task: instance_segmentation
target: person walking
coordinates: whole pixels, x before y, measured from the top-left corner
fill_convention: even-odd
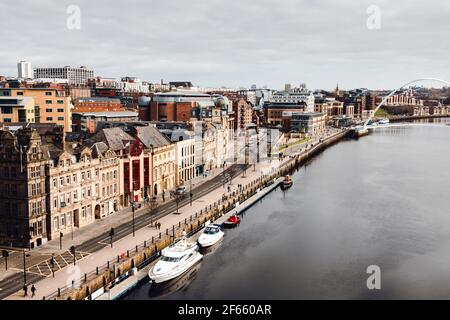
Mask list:
[[[26,284],[23,286],[24,296],[25,298],[28,294],[28,288]]]
[[[36,289],[34,285],[34,283],[31,288],[32,295],[30,296],[33,297],[35,296]]]

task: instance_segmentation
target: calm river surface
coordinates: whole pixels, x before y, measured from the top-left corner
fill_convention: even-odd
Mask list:
[[[294,186],[284,194],[279,188],[246,212],[239,228],[227,230],[225,239],[215,252],[205,257],[200,266],[185,279],[169,288],[185,287],[171,293],[155,297],[155,289],[146,283],[127,295],[124,299],[380,299],[450,298],[450,126],[430,126],[379,129],[358,141],[350,140],[341,142],[323,152],[293,175]],[[366,286],[367,275],[366,270],[369,265],[378,265],[381,269],[381,291],[369,291]]]

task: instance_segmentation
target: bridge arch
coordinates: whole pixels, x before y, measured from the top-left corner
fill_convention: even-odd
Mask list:
[[[403,88],[415,83],[423,81],[436,81],[450,86],[450,82],[441,79],[435,78],[421,78],[409,82],[403,85],[397,89],[393,90],[389,95],[385,97],[375,109],[373,113],[367,120],[364,124],[364,129],[366,128],[369,123],[373,118],[378,110],[385,104],[387,100],[391,97],[398,91],[403,89]]]

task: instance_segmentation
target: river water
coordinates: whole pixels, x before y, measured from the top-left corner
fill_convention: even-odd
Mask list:
[[[405,299],[450,298],[450,127],[429,125],[378,129],[359,140],[347,140],[330,147],[293,175],[294,186],[286,192],[277,189],[245,213],[241,224],[237,229],[226,230],[225,241],[212,253],[205,256],[203,262],[183,279],[166,288],[156,288],[146,283],[127,295],[125,299],[379,299]],[[376,265],[381,268],[381,290],[368,290],[366,283],[368,277],[367,266]]]

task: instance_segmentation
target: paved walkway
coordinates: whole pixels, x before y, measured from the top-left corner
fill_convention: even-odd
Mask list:
[[[128,235],[113,243],[113,248],[107,246],[96,252],[90,254],[78,253],[76,264],[73,267],[73,257],[66,249],[73,244],[78,244],[99,234],[99,228],[103,232],[118,224],[123,224],[126,219],[130,220],[132,215],[125,212],[109,217],[100,223],[96,223],[94,227],[88,226],[74,233],[74,241],[64,241],[63,250],[59,250],[59,241],[53,241],[38,249],[43,253],[58,251],[58,259],[54,259],[58,265],[53,276],[47,264],[31,271],[40,274],[46,278],[36,283],[37,293],[32,299],[39,299],[54,293],[60,288],[71,285],[73,280],[76,284],[85,274],[93,271],[99,266],[103,265],[108,261],[112,260],[123,254],[153,237],[158,237],[160,232],[170,229],[175,225],[220,199],[228,190],[229,186],[232,191],[237,191],[238,184],[245,185],[265,174],[275,171],[283,163],[290,160],[287,156],[284,160],[270,159],[250,167],[246,170],[245,175],[240,175],[232,180],[232,185],[227,184],[212,191],[199,199],[193,201],[192,206],[188,205],[181,207],[178,215],[170,214],[158,220],[161,224],[161,230],[157,230],[153,227],[147,226],[136,231],[134,236]],[[197,177],[193,184],[198,185],[212,178],[222,171],[222,169],[216,169],[207,178]],[[31,299],[31,297],[23,297],[23,291],[19,291],[6,299]],[[298,145],[294,148],[301,150],[306,145]],[[320,138],[316,138],[313,143],[318,142]]]
[[[161,230],[157,230],[153,227],[148,226],[135,231],[135,237],[128,235],[113,243],[113,248],[108,246],[94,253],[85,256],[77,260],[75,268],[73,265],[73,259],[68,258],[66,261],[72,261],[70,265],[66,264],[64,268],[56,272],[54,278],[47,268],[46,278],[36,283],[37,293],[33,299],[40,299],[55,292],[62,287],[71,285],[73,280],[77,282],[83,277],[85,273],[89,273],[96,269],[97,266],[104,265],[108,260],[112,260],[145,241],[149,241],[152,237],[157,237],[161,231],[165,231],[168,227],[170,229],[175,225],[199,211],[222,198],[223,194],[228,192],[228,185],[232,192],[237,190],[238,184],[247,184],[259,177],[261,172],[268,173],[277,168],[280,163],[278,159],[271,162],[264,162],[248,169],[244,177],[241,175],[233,179],[231,187],[228,183],[224,188],[218,188],[199,199],[193,201],[192,206],[187,205],[179,209],[180,215],[170,214],[158,220],[161,224]],[[23,291],[19,291],[6,299],[31,299],[31,297],[23,297]]]

